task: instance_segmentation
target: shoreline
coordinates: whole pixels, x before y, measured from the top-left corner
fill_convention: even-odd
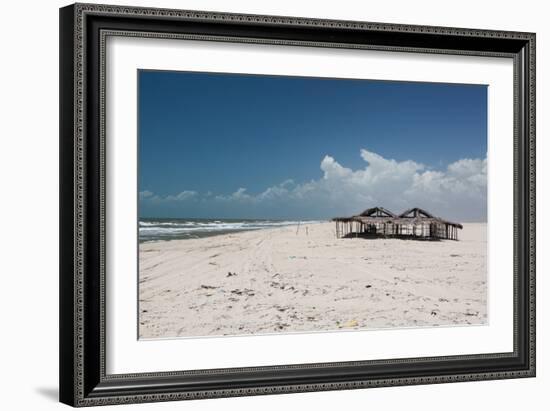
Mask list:
[[[139,243],[158,241],[166,241],[196,239],[236,233],[286,227],[294,227],[302,225],[328,222],[328,220],[292,220],[244,219],[240,220],[236,219],[152,219],[140,219],[138,223],[139,234],[138,239]]]
[[[206,239],[213,237],[228,235],[233,235],[241,233],[253,232],[271,230],[276,230],[281,228],[311,225],[322,224],[334,224],[334,222],[329,220],[316,220],[314,221],[310,221],[287,225],[261,228],[243,229],[238,229],[221,232],[217,232],[213,231],[211,235],[193,237],[183,238],[178,238],[176,237],[172,238],[148,240],[142,240],[138,238],[139,244],[145,244],[160,243],[176,241],[184,241]],[[430,240],[426,240],[403,237],[401,238],[388,236],[385,238],[392,238],[404,240],[421,241],[432,241]],[[487,222],[464,222],[463,225],[474,225],[478,224],[483,225],[487,225]],[[458,241],[460,241],[460,231],[459,233],[459,237]],[[286,221],[285,219],[280,221]]]
[[[215,237],[230,235],[235,235],[243,233],[263,231],[274,230],[278,230],[284,228],[288,228],[300,226],[300,227],[308,225],[325,224],[329,223],[334,224],[330,221],[315,221],[302,223],[290,224],[282,226],[277,226],[257,228],[239,229],[218,232],[212,231],[210,235],[199,236],[195,237],[181,238],[168,238],[164,239],[144,240],[139,239],[139,245],[143,244],[160,243],[176,241],[185,241],[196,240],[209,239]]]
[[[186,337],[270,334],[284,332],[305,332],[481,324],[487,323],[486,298],[486,223],[465,223],[458,241],[446,240],[432,242],[386,238],[336,238],[333,222],[313,222],[290,226],[263,228],[193,239],[151,241],[139,244],[139,337],[144,339]]]

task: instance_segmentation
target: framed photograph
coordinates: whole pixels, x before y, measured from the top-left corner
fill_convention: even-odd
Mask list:
[[[60,9],[60,184],[61,188],[60,325],[60,400],[66,404],[82,406],[529,377],[535,376],[535,34],[529,33],[82,4]]]

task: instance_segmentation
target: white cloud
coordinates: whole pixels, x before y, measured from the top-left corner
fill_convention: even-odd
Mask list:
[[[254,197],[253,197],[247,193],[246,192],[246,188],[239,188],[238,190],[231,194],[226,196],[227,195],[218,195],[214,198],[217,200],[224,201],[235,201],[242,202],[247,201],[254,200]]]
[[[140,199],[144,199],[152,197],[154,193],[148,190],[144,190],[146,191],[141,191],[139,194]]]
[[[198,197],[198,192],[190,190],[186,190],[174,195],[170,195],[162,196],[156,194],[148,190],[139,192],[140,201],[141,200],[158,203],[167,202],[177,202],[184,201]]]
[[[385,158],[376,153],[363,149],[360,153],[366,167],[355,170],[342,166],[333,157],[326,155],[320,163],[321,177],[308,182],[296,183],[292,180],[287,180],[277,185],[269,187],[257,194],[252,194],[242,187],[228,195],[215,195],[209,194],[201,196],[196,191],[184,191],[174,196],[159,197],[150,192],[139,196],[144,201],[179,201],[183,202],[200,197],[203,203],[212,215],[222,215],[229,209],[236,217],[297,218],[326,218],[335,216],[356,214],[366,208],[379,205],[398,213],[412,207],[422,207],[442,217],[462,221],[486,221],[487,175],[487,159],[461,159],[451,164],[444,170],[432,170],[422,164],[411,160],[401,161]]]
[[[176,195],[169,195],[165,197],[164,198],[165,201],[184,201],[195,197],[199,194],[195,191],[187,190],[181,192]]]

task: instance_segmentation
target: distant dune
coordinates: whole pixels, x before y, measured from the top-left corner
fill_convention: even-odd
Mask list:
[[[486,297],[486,223],[467,223],[459,233],[459,241],[422,241],[395,239],[336,239],[333,222],[267,229],[196,239],[140,243],[139,308],[139,338],[179,337],[325,331],[403,327],[483,324],[487,322]]]

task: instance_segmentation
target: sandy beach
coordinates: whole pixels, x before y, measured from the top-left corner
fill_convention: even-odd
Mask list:
[[[197,239],[148,242],[139,245],[139,338],[158,338],[323,331],[401,327],[483,324],[487,322],[486,301],[486,223],[467,223],[459,233],[459,240],[423,241],[396,239],[336,238],[334,224],[327,222],[295,226],[249,231]]]

